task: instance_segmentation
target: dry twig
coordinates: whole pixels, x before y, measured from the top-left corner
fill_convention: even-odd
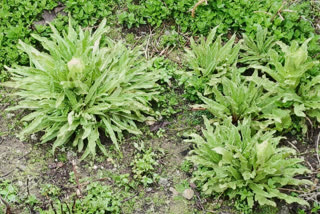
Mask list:
[[[287,1],[283,1],[282,5],[281,6],[276,13],[275,13],[271,19],[271,22],[275,19],[278,14],[283,21],[283,16],[282,18],[281,13],[283,8],[287,3]]]
[[[319,150],[319,145],[320,135],[320,131],[319,131],[316,141],[316,151],[317,159],[320,166]]]
[[[299,190],[284,188],[278,188],[278,190],[288,191],[292,192],[303,193],[307,193],[304,191]]]
[[[199,208],[204,211],[205,210],[202,204],[202,202],[199,194],[196,188],[196,185],[194,183],[190,183],[190,186],[194,192],[197,198],[196,203]]]
[[[8,202],[6,202],[0,195],[0,200],[6,207],[6,214],[11,214],[11,208]]]
[[[202,111],[208,109],[201,106],[197,105],[196,105],[192,105],[191,108],[192,111]]]
[[[81,187],[79,180],[78,174],[76,168],[76,164],[75,160],[72,160],[73,171],[74,173],[75,178],[77,185],[78,188],[77,189],[76,193],[79,198],[82,198]]]
[[[153,35],[153,30],[149,29],[150,33],[148,38],[145,50],[145,58],[148,59],[149,57],[149,48],[148,50],[150,43],[151,38]]]
[[[105,178],[95,179],[91,181],[88,181],[80,184],[81,188],[83,186],[85,186],[93,182],[99,181],[103,181],[110,180],[110,178],[108,177],[103,177]]]
[[[123,203],[130,200],[138,195],[138,192],[132,196],[125,199],[120,202]]]
[[[290,13],[297,12],[292,10],[287,9],[283,9],[288,3],[286,0],[284,1],[283,2],[281,6],[278,10],[273,16],[271,19],[271,22],[275,19],[277,15],[279,16],[282,21],[286,20],[285,19],[282,15],[283,12],[292,12]]]
[[[299,154],[300,152],[296,146],[288,140],[286,140],[288,144],[290,144]]]
[[[169,49],[169,45],[167,45],[166,48],[165,48],[160,52],[159,56],[161,56]]]
[[[305,160],[305,161],[312,171],[314,171],[314,169],[310,163],[309,161]],[[312,172],[311,171],[311,173],[312,173]]]
[[[195,12],[198,6],[199,6],[204,3],[207,5],[208,4],[207,0],[199,0],[194,6],[191,10],[191,14],[194,19],[195,15]]]
[[[308,123],[310,124],[310,129],[309,127],[310,133],[310,137],[308,131],[307,133],[307,138],[310,139],[312,138],[314,134],[313,131],[313,124],[309,117],[306,117]]]
[[[3,175],[0,176],[0,178],[3,178],[7,176],[13,172],[14,170],[15,169],[12,170],[8,172]]]

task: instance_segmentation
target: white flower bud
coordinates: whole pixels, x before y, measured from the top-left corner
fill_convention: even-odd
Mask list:
[[[69,79],[74,79],[72,80],[79,79],[82,75],[82,73],[85,68],[85,66],[82,61],[81,59],[77,58],[72,58],[68,63],[67,65],[69,70],[69,76],[68,74]]]
[[[82,59],[76,58],[72,58],[68,63],[68,67],[69,71],[82,72],[84,68],[84,66],[81,60]]]

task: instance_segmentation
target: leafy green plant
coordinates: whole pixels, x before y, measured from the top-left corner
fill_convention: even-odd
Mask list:
[[[190,172],[193,167],[192,161],[191,163],[189,160],[184,160],[181,165],[180,167],[180,171],[181,170],[186,173],[190,173]]]
[[[16,187],[10,182],[7,180],[3,180],[5,181],[0,181],[0,197],[8,203],[16,203],[20,201],[19,197],[18,196],[18,191]],[[2,202],[0,199],[0,211],[1,213],[3,206],[2,207]]]
[[[33,207],[38,204],[40,203],[40,202],[35,195],[29,195],[24,202],[25,204],[31,207]]]
[[[134,13],[128,13],[127,11],[123,11],[125,12],[118,14],[118,20],[120,24],[126,24],[130,29],[133,26],[139,26],[141,24],[146,24],[146,23],[142,18],[136,17]]]
[[[249,64],[264,64],[268,62],[269,58],[268,52],[274,46],[276,41],[274,37],[269,35],[267,28],[263,29],[259,24],[257,27],[257,32],[255,38],[252,38],[246,34],[243,34],[243,42],[240,48],[244,51],[240,54],[240,57],[239,62]]]
[[[131,163],[132,169],[132,171],[134,175],[134,179],[135,179],[140,182],[145,186],[147,186],[154,183],[155,182],[159,179],[159,175],[155,173],[155,168],[158,164],[157,159],[156,161],[157,155],[153,152],[151,146],[149,149],[145,149],[143,142],[140,146],[136,144],[135,143],[136,147],[140,152],[135,155],[134,159]]]
[[[269,62],[272,66],[267,66],[253,65],[252,68],[259,69],[267,73],[276,83],[264,79],[265,88],[268,90],[276,90],[278,95],[281,96],[281,103],[278,104],[287,108],[293,105],[293,114],[303,118],[306,116],[305,112],[309,113],[311,117],[316,117],[318,121],[320,121],[319,114],[320,107],[319,106],[319,94],[318,92],[320,76],[312,77],[307,73],[315,66],[319,64],[319,61],[308,60],[308,44],[311,39],[307,39],[301,46],[295,41],[289,46],[281,42],[276,42],[281,48],[284,55],[284,63],[282,63],[282,57],[274,50],[269,50],[270,62]]]
[[[63,0],[59,1],[53,0],[25,0],[21,1],[11,0],[5,0],[0,2],[0,17],[1,21],[0,26],[0,73],[0,80],[2,81],[8,78],[8,75],[3,71],[4,65],[11,66],[16,64],[21,65],[28,65],[28,56],[17,48],[18,39],[22,39],[29,44],[38,45],[38,43],[31,35],[32,33],[47,37],[51,31],[49,26],[44,23],[40,24],[36,24],[42,19],[41,17],[46,16],[45,13],[49,11],[50,15],[49,19],[51,23],[55,23],[56,28],[61,33],[65,25],[68,21],[68,18],[63,14],[67,13],[71,14],[75,22],[84,27],[93,27],[105,17],[107,17],[109,24],[115,23],[117,18],[113,13],[119,1],[117,0],[112,0],[107,2],[102,0],[83,1],[75,0]],[[50,19],[54,17],[54,21]],[[64,10],[58,13],[61,9]]]
[[[282,193],[279,188],[288,185],[294,186],[307,184],[311,185],[312,181],[295,179],[294,176],[309,172],[307,168],[299,164],[303,159],[291,157],[296,154],[294,149],[283,147],[279,148],[278,145],[281,137],[273,137],[274,132],[264,132],[261,130],[256,133],[251,132],[251,119],[246,119],[237,126],[232,125],[231,120],[226,120],[220,125],[211,126],[208,119],[204,118],[205,125],[206,129],[202,130],[204,138],[196,134],[191,135],[192,139],[187,141],[195,143],[196,147],[192,152],[188,159],[194,163],[198,168],[194,173],[193,181],[196,181],[201,186],[203,193],[210,196],[216,193],[225,195],[232,199],[233,198],[244,201],[251,209],[256,201],[260,205],[267,205],[276,206],[276,203],[272,200],[276,198],[284,200],[288,203],[292,203],[296,202],[303,205],[308,205],[308,203],[302,199]]]
[[[170,31],[166,31],[164,35],[161,36],[160,43],[160,47],[165,48],[169,47],[173,47],[184,46],[186,42],[184,38],[179,33],[174,30]]]
[[[320,210],[320,206],[319,202],[314,202],[313,205],[313,209],[312,207],[311,213],[316,213]]]
[[[287,42],[295,39],[302,41],[311,36],[316,36],[310,43],[309,49],[315,54],[319,52],[320,48],[318,41],[320,37],[315,34],[315,30],[312,24],[313,20],[317,20],[318,8],[318,4],[314,1],[302,1],[296,2],[288,1],[283,9],[288,9],[293,12],[285,12],[281,13],[283,19],[276,14],[282,4],[282,1],[276,0],[262,0],[258,1],[246,0],[237,1],[233,0],[220,1],[208,1],[207,5],[197,7],[196,17],[192,17],[190,10],[198,0],[181,0],[177,1],[169,0],[139,0],[139,2],[131,0],[111,0],[107,1],[101,0],[84,1],[74,0],[61,0],[61,5],[55,0],[26,0],[20,1],[12,0],[0,1],[0,15],[1,19],[0,28],[0,70],[3,70],[4,65],[11,66],[15,64],[24,65],[28,64],[28,58],[26,54],[22,54],[16,47],[18,39],[24,39],[25,42],[38,45],[37,41],[30,36],[31,33],[36,33],[46,37],[50,31],[50,27],[43,25],[33,25],[41,16],[45,10],[52,11],[58,6],[64,6],[64,12],[69,13],[77,23],[83,27],[95,27],[103,18],[107,18],[109,24],[113,24],[117,22],[128,27],[150,24],[154,26],[159,26],[164,23],[176,26],[183,32],[190,32],[194,34],[198,34],[207,35],[214,26],[221,25],[217,33],[240,32],[244,32],[252,38],[257,31],[256,23],[267,29],[278,39]],[[58,15],[54,21],[59,32],[62,31],[64,25],[67,21],[66,17]],[[0,78],[7,78],[7,74],[1,73]],[[271,20],[274,14],[275,18]]]
[[[160,94],[156,97],[157,101],[157,105],[159,114],[163,117],[169,117],[181,111],[181,109],[177,108],[177,107],[179,103],[179,96],[173,89],[169,89]]]
[[[143,17],[141,17],[142,12],[143,14],[144,8],[141,8],[140,6],[133,3],[133,0],[125,0],[125,6],[128,8],[121,12],[122,13],[117,14],[118,20],[119,23],[127,26],[128,28],[137,27],[142,24],[146,24],[146,22]]]
[[[88,185],[86,191],[88,192],[86,197],[79,204],[79,208],[80,210],[82,206],[83,211],[86,213],[94,213],[105,211],[113,213],[120,213],[121,202],[121,198],[116,194],[114,194],[110,187],[106,185],[103,185],[97,182]],[[88,206],[83,206],[83,204],[85,204]]]
[[[260,82],[257,81],[243,80],[240,74],[237,70],[233,70],[231,78],[222,77],[219,83],[213,86],[212,90],[214,95],[214,99],[212,99],[205,97],[199,93],[198,95],[205,104],[194,105],[194,108],[207,109],[215,118],[215,120],[220,122],[228,118],[231,119],[233,124],[235,124],[250,116],[254,122],[252,123],[256,129],[265,128],[269,126],[275,127],[279,130],[286,128],[291,125],[290,111],[277,108],[276,103],[280,98],[274,91],[266,92],[263,86],[263,79],[260,79]],[[257,78],[257,73],[253,73],[253,77]],[[217,83],[220,80],[216,80]]]
[[[177,65],[168,59],[166,59],[163,57],[155,57],[152,65],[151,70],[159,71],[161,73],[160,82],[161,84],[166,85],[172,86],[172,80],[175,80],[173,79],[178,78],[179,73],[182,73],[177,71],[178,70]]]
[[[185,191],[183,190],[190,188],[190,185],[188,179],[182,179],[184,180],[180,180],[179,183],[178,183],[174,186],[177,191],[177,192],[182,193]]]
[[[85,148],[82,158],[87,157],[90,153],[94,158],[97,146],[104,154],[108,153],[99,139],[100,134],[99,130],[103,131],[110,138],[119,152],[118,139],[121,139],[123,130],[135,134],[141,134],[136,125],[136,121],[143,122],[148,118],[144,114],[153,114],[149,102],[156,93],[157,86],[156,82],[159,78],[158,71],[150,71],[151,62],[147,62],[142,57],[138,47],[132,50],[128,49],[121,41],[116,43],[107,37],[107,47],[100,47],[99,42],[101,38],[109,29],[105,27],[106,19],[92,35],[90,30],[84,31],[80,29],[78,34],[69,23],[69,31],[61,36],[52,25],[52,40],[34,35],[36,39],[40,41],[47,52],[40,52],[31,46],[19,41],[19,48],[28,54],[30,61],[30,67],[19,66],[7,69],[13,76],[12,81],[4,83],[5,86],[18,89],[15,94],[21,100],[18,105],[7,110],[28,109],[33,111],[21,120],[32,122],[21,131],[20,137],[41,131],[45,132],[41,139],[42,144],[55,139],[53,146],[53,151],[57,148],[65,145],[70,142],[81,152]]]
[[[52,197],[57,198],[61,193],[61,189],[55,185],[51,184],[44,184],[41,188],[41,194],[44,196],[48,197]]]
[[[304,210],[300,209],[298,209],[298,214],[306,214],[306,212]]]
[[[301,83],[297,94],[300,95],[301,99],[302,99],[301,103],[303,103],[303,107],[301,107],[301,110],[304,110],[307,115],[313,118],[316,118],[317,122],[320,123],[320,75],[319,75],[315,77],[311,77],[311,80]],[[301,114],[301,116],[306,116],[302,114]]]
[[[253,213],[252,207],[250,207],[247,203],[243,203],[243,201],[239,200],[235,200],[234,205],[235,209],[239,211],[241,213],[245,214],[249,214]]]
[[[130,175],[128,174],[124,174],[116,175],[112,173],[110,173],[112,174],[108,176],[111,176],[114,181],[117,185],[117,186],[121,188],[122,186],[126,192],[130,190],[132,188],[136,188],[136,182],[130,179]]]
[[[27,55],[22,53],[18,50],[16,46],[18,40],[24,38],[26,42],[35,42],[30,38],[30,34],[32,31],[31,27],[33,23],[38,16],[44,10],[51,10],[57,6],[57,2],[52,0],[46,1],[28,0],[20,1],[10,0],[0,1],[0,17],[1,21],[0,26],[0,66],[1,78],[7,79],[7,75],[2,71],[5,65],[10,65],[18,63],[23,64],[28,64]]]
[[[207,1],[208,4],[198,6],[194,18],[191,14],[191,10],[199,0],[181,0],[177,1],[171,0],[141,0],[138,2],[131,0],[125,2],[127,10],[119,14],[121,18],[119,22],[129,27],[136,26],[147,23],[158,26],[164,24],[172,23],[178,27],[183,32],[191,32],[195,34],[207,35],[213,27],[219,25],[218,33],[239,32],[244,32],[253,39],[257,29],[257,24],[268,29],[277,40],[288,42],[294,39],[302,41],[311,36],[315,35],[315,30],[312,24],[314,13],[314,1],[299,1],[299,2],[272,0],[262,0],[258,1],[248,0],[243,0]],[[320,48],[318,41],[319,37],[313,39],[309,48],[313,53],[317,53]]]
[[[186,49],[186,60],[189,64],[192,71],[189,76],[199,79],[204,80],[200,82],[203,85],[205,94],[208,94],[212,91],[207,87],[212,84],[203,84],[203,82],[210,82],[211,79],[225,75],[231,69],[235,66],[237,61],[238,55],[240,48],[240,43],[235,44],[235,36],[234,34],[227,43],[223,45],[222,42],[221,35],[215,39],[216,32],[218,28],[218,26],[212,29],[206,40],[202,36],[197,44],[192,37],[190,43],[190,49]],[[187,87],[196,87],[199,85],[194,84],[194,80],[190,80],[192,81],[187,81]]]
[[[312,207],[311,212],[309,211],[311,213],[318,213],[320,209],[320,205],[319,202],[314,202]],[[298,210],[298,214],[306,214],[307,212],[305,210],[299,209]]]
[[[160,116],[168,117],[178,112],[179,110],[175,108],[179,103],[179,99],[178,95],[175,91],[176,87],[176,79],[180,79],[179,78],[180,73],[182,72],[178,70],[177,65],[168,59],[166,59],[163,57],[155,57],[153,63],[151,70],[159,71],[160,75],[159,84],[164,87],[159,88],[159,93],[154,97],[157,102],[155,107],[154,105],[154,109]]]
[[[110,186],[104,185],[98,182],[93,182],[88,185],[86,189],[86,196],[81,199],[76,199],[72,202],[61,202],[60,200],[56,200],[52,207],[48,210],[39,209],[40,214],[68,213],[72,214],[73,213],[86,213],[90,214],[101,213],[121,213],[121,202],[122,198],[120,194],[113,192]]]
[[[164,19],[167,19],[167,17],[170,13],[169,9],[164,2],[160,1],[150,0],[144,0],[140,2],[138,3],[140,4],[135,4],[133,0],[126,0],[125,3],[126,7],[127,7],[129,12],[126,11],[126,10],[118,15],[120,24],[125,24],[130,28],[133,26],[138,26],[141,24],[146,24],[147,22],[153,26],[157,26],[159,27]]]
[[[274,69],[264,66],[253,65],[252,67],[255,68],[260,69],[268,74],[279,84],[282,89],[287,89],[294,92],[300,83],[301,79],[305,76],[306,72],[319,63],[315,61],[308,61],[308,53],[307,46],[311,39],[307,39],[300,47],[297,41],[292,42],[291,47],[281,42],[276,42],[281,48],[284,54],[284,64],[281,63],[281,56],[273,49],[269,51],[270,61],[269,63],[274,66]]]
[[[208,78],[200,78],[197,76],[193,75],[189,73],[189,75],[182,76],[181,80],[179,84],[181,85],[184,84],[184,94],[183,96],[189,100],[192,101],[200,102],[198,95],[199,92],[202,93],[205,91],[205,87],[207,84],[209,80]]]
[[[113,11],[114,9],[117,5],[118,0],[105,1],[99,0],[86,1],[70,0],[64,0],[60,1],[65,5],[65,7],[64,11],[69,13],[72,14],[72,17],[79,25],[84,26],[91,26],[89,27],[96,25],[98,21],[106,17],[108,17],[108,22],[115,21],[116,17],[117,16],[113,16]]]
[[[240,43],[235,45],[235,36],[234,34],[227,43],[223,45],[221,35],[216,38],[216,32],[219,26],[213,28],[210,33],[206,39],[202,36],[197,44],[191,36],[190,43],[190,49],[186,48],[186,61],[190,63],[190,67],[195,74],[199,76],[208,76],[219,72],[223,72],[236,63],[237,58],[240,47]]]

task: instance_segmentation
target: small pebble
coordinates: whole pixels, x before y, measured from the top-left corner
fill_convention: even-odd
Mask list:
[[[167,178],[162,178],[162,176],[159,180],[159,185],[162,186],[167,186],[168,184],[169,183]]]
[[[7,119],[10,119],[16,115],[12,113],[8,113],[7,115]]]
[[[172,187],[170,187],[169,189],[171,193],[172,191],[172,193],[174,197],[180,194],[176,191],[178,190],[176,190]]]
[[[187,200],[191,200],[192,199],[194,195],[194,191],[191,189],[185,189],[183,193],[183,197],[187,199]]]
[[[36,141],[39,139],[37,137],[36,134],[32,134],[31,136],[31,140]]]

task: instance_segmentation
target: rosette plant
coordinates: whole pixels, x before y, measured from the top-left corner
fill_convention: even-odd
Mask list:
[[[283,57],[274,50],[272,48],[269,52],[270,60],[269,65],[265,66],[257,65],[252,65],[251,67],[262,71],[268,74],[273,80],[273,81],[264,78],[265,89],[275,91],[281,98],[281,102],[279,102],[279,106],[285,106],[286,108],[290,107],[292,112],[291,114],[304,119],[307,115],[316,118],[319,123],[320,119],[320,101],[319,88],[320,80],[319,75],[313,76],[310,75],[310,70],[319,65],[319,61],[310,59],[308,52],[308,44],[311,39],[308,39],[300,46],[297,41],[293,41],[290,46],[280,42],[275,43],[279,45],[283,53]],[[307,128],[302,124],[305,132]]]
[[[190,49],[186,48],[186,54],[185,56],[191,68],[196,75],[203,76],[209,76],[215,73],[223,72],[233,66],[237,61],[240,48],[240,43],[235,44],[236,37],[234,34],[227,43],[223,44],[222,39],[222,35],[216,36],[216,32],[219,26],[217,26],[211,30],[206,40],[202,35],[197,43],[194,40],[192,36],[190,39]]]
[[[43,130],[44,134],[41,138],[42,143],[54,140],[53,151],[58,147],[62,147],[69,143],[83,153],[82,159],[90,155],[95,156],[98,149],[107,154],[106,150],[100,139],[100,134],[103,133],[112,140],[116,149],[120,151],[118,142],[122,137],[122,132],[127,131],[133,134],[141,134],[136,124],[137,121],[142,122],[147,120],[147,115],[153,115],[150,103],[157,91],[158,71],[150,71],[151,61],[147,62],[142,56],[139,48],[129,49],[121,42],[115,42],[103,35],[109,30],[106,26],[106,20],[104,20],[93,34],[90,30],[82,30],[80,27],[78,32],[73,28],[70,21],[68,31],[60,35],[54,26],[51,26],[53,32],[50,39],[33,35],[42,45],[45,51],[40,51],[19,40],[19,48],[28,54],[30,61],[30,66],[18,66],[8,69],[12,76],[11,80],[3,85],[17,89],[14,94],[19,98],[19,104],[8,110],[27,109],[29,113],[22,120],[30,123],[20,132],[20,138]],[[103,36],[106,42],[105,46],[100,45],[100,41]]]
[[[259,24],[257,27],[257,32],[255,38],[251,38],[250,36],[246,34],[242,34],[243,38],[243,42],[241,45],[241,49],[244,51],[240,53],[240,57],[239,61],[240,63],[251,64],[265,64],[269,61],[269,57],[268,52],[272,49],[275,44],[276,40],[273,36],[268,35],[268,31],[267,28],[262,28]]]
[[[207,38],[201,36],[197,42],[191,37],[190,40],[190,48],[186,48],[186,53],[185,55],[186,61],[189,65],[191,72],[186,72],[182,79],[183,83],[185,81],[186,88],[189,94],[194,94],[197,92],[203,92],[206,94],[213,94],[211,89],[215,84],[214,80],[223,76],[227,76],[229,71],[231,71],[235,67],[237,63],[240,46],[240,42],[236,43],[236,35],[234,35],[224,44],[222,40],[222,35],[216,36],[216,32],[219,26],[217,26],[211,30]]]
[[[281,188],[285,186],[312,185],[311,181],[294,178],[298,174],[309,173],[308,169],[300,164],[304,159],[294,157],[296,150],[286,147],[278,147],[281,137],[273,137],[274,132],[264,132],[261,130],[256,133],[252,133],[251,128],[251,120],[247,118],[236,126],[231,123],[231,120],[226,120],[221,124],[212,127],[209,122],[205,117],[205,123],[206,129],[203,130],[203,137],[197,134],[192,134],[191,139],[186,141],[195,143],[195,148],[188,159],[198,167],[194,174],[193,181],[200,185],[204,194],[210,196],[216,194],[223,194],[231,198],[245,202],[252,209],[256,201],[260,205],[266,205],[277,206],[273,199],[280,199],[284,200],[288,203],[298,203],[304,205],[309,205],[305,200],[281,192]]]
[[[301,110],[304,110],[308,116],[313,117],[311,118],[316,118],[317,122],[320,123],[320,75],[317,75],[310,80],[302,83],[300,86],[298,93],[301,97],[303,105],[304,103],[304,108]]]
[[[258,77],[257,71],[251,77],[257,81],[251,81],[250,78],[245,79],[241,76],[239,71],[236,69],[230,72],[231,78],[223,77],[216,81],[216,85],[212,88],[214,99],[208,98],[198,93],[199,98],[202,100],[204,104],[192,105],[196,108],[202,108],[206,109],[215,117],[214,120],[221,122],[227,118],[231,118],[233,124],[236,124],[244,119],[248,117],[252,117],[252,124],[255,129],[260,129],[269,127],[273,128],[274,126],[278,131],[291,125],[290,111],[288,110],[279,109],[276,104],[280,98],[275,92],[271,91],[267,92],[263,87],[264,79]]]

